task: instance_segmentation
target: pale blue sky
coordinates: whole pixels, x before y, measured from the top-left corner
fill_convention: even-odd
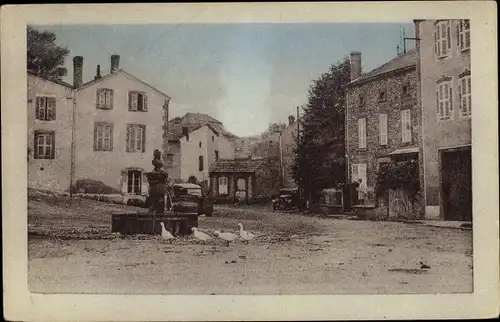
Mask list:
[[[296,106],[307,103],[308,90],[312,81],[328,70],[331,64],[343,59],[351,51],[362,51],[362,71],[366,72],[396,57],[396,46],[401,43],[401,27],[405,28],[407,36],[413,37],[413,25],[411,21],[398,23],[358,24],[217,24],[111,25],[79,25],[37,26],[57,33],[57,43],[70,49],[70,55],[66,62],[68,73],[66,81],[72,83],[72,57],[79,55],[84,57],[83,81],[93,80],[97,64],[101,64],[101,74],[109,73],[110,56],[117,53],[121,56],[120,67],[172,96],[170,107],[172,117],[181,116],[188,112],[201,112],[206,113],[222,121],[228,129],[238,135],[250,135],[260,133],[272,122],[286,122],[288,115],[296,113]],[[408,42],[408,48],[413,47],[413,43]]]

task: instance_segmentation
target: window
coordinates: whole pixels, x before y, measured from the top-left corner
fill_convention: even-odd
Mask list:
[[[365,106],[365,96],[364,94],[360,94],[359,97],[359,105],[360,107]]]
[[[470,116],[471,114],[471,79],[470,75],[467,75],[460,78],[459,79],[459,87],[458,87],[460,107],[460,115],[463,117]]]
[[[131,124],[127,124],[127,152],[145,152],[146,129],[146,125]]]
[[[129,170],[127,176],[127,192],[130,194],[141,195],[142,178],[142,174],[141,171],[135,170]]]
[[[202,142],[200,140],[199,144],[199,148],[203,147],[202,146]]]
[[[214,142],[214,136],[212,136],[212,142]]]
[[[437,112],[439,120],[448,120],[451,118],[452,108],[452,93],[451,80],[449,81],[444,81],[437,84]]]
[[[109,123],[100,122],[96,122],[94,129],[94,151],[111,151],[113,147],[113,124]]]
[[[129,91],[129,111],[147,111],[147,97],[146,93],[137,91]]]
[[[358,119],[358,144],[360,149],[366,148],[366,119],[364,118],[360,118],[362,119]]]
[[[204,169],[204,167],[203,156],[199,156],[199,171],[203,171]]]
[[[34,159],[55,159],[55,132],[51,131],[50,132],[42,131],[34,131]]]
[[[448,56],[451,48],[450,21],[441,21],[436,23],[435,30],[435,52],[436,58],[443,58]]]
[[[96,108],[99,109],[112,109],[113,107],[113,98],[114,94],[112,89],[98,89],[97,91]]]
[[[468,20],[460,20],[458,24],[458,46],[461,51],[464,51],[470,49],[470,21]]]
[[[387,145],[388,143],[388,135],[387,130],[388,132],[387,119],[387,114],[379,114],[379,135],[380,145]]]
[[[378,100],[381,101],[385,101],[386,99],[386,92],[384,91],[380,91],[379,93]]]
[[[402,86],[402,96],[405,97],[411,96],[410,95],[410,86],[407,84]]]
[[[218,161],[219,159],[219,151],[217,150],[215,150],[215,161]]]
[[[56,118],[56,101],[55,97],[41,96],[37,96],[36,99],[36,108],[35,115],[36,119],[48,121],[57,119]]]
[[[218,194],[221,195],[227,195],[228,193],[228,178],[226,177],[219,177],[218,180]]]
[[[353,164],[351,167],[351,178],[352,182],[359,182],[359,179],[361,179],[361,186],[365,187],[366,189],[367,185],[367,167],[366,163],[361,163],[357,164]]]
[[[170,153],[166,155],[166,164],[167,162],[166,166],[168,167],[171,167],[173,164],[173,154]]]
[[[401,113],[401,117],[402,137],[402,142],[404,143],[408,143],[412,141],[412,135],[411,116],[411,112],[408,108],[407,110],[402,110]]]

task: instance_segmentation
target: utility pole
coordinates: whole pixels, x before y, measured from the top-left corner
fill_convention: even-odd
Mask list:
[[[297,149],[297,153],[301,154],[300,153],[300,151],[298,150],[300,146],[300,142],[299,137],[300,139],[300,134],[299,117],[300,117],[299,106],[297,106],[296,109],[297,116],[296,120],[297,126],[297,133],[296,138],[297,142],[296,143]],[[301,204],[302,200],[301,188],[299,184],[298,187],[298,195],[299,205]]]

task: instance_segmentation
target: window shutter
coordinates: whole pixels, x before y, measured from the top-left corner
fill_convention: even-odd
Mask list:
[[[39,158],[38,147],[38,139],[39,133],[38,131],[34,131],[34,158],[37,159]]]
[[[127,125],[126,142],[126,152],[132,152],[131,146],[132,130],[131,125]]]
[[[440,115],[439,102],[440,104],[439,99],[439,84],[438,86],[438,90],[436,92],[436,112],[438,117],[438,121],[440,119]]]
[[[133,111],[137,111],[137,101],[138,97],[137,92],[132,91],[130,92],[129,93],[129,102],[130,110]]]
[[[97,142],[98,138],[98,124],[96,123],[94,123],[94,143],[93,145],[94,151],[97,151],[97,146],[98,146]]]
[[[110,101],[109,109],[113,109],[114,103],[114,92],[112,89],[110,91],[109,89]]]
[[[449,20],[447,23],[447,49],[450,50],[451,48],[451,28]]]
[[[405,143],[411,142],[412,138],[411,129],[411,115],[410,110],[404,110],[401,112],[402,124],[402,142]]]
[[[351,167],[351,182],[358,181],[359,175],[358,168],[358,164],[353,164]]]
[[[448,85],[449,93],[449,98],[448,96],[449,100],[449,115],[447,115],[451,118],[453,110],[453,98],[452,93],[453,95],[452,89],[451,82],[449,86]]]
[[[366,119],[364,118],[360,118],[362,119],[358,119],[358,140],[359,148],[366,148]]]
[[[367,167],[366,163],[361,163],[363,164],[358,164],[359,179],[360,178],[362,179],[362,183],[361,183],[366,189],[367,185]]]
[[[36,119],[40,119],[40,115],[41,101],[41,97],[36,97],[35,110],[35,117]]]
[[[100,92],[99,88],[96,92],[96,108],[99,109],[100,107]]]
[[[50,134],[51,140],[51,150],[50,157],[51,159],[55,159],[55,132],[53,132]]]
[[[383,145],[387,145],[388,141],[388,135],[387,130],[388,132],[387,121],[387,114],[380,114],[379,117],[379,128],[380,144]]]
[[[142,152],[145,152],[146,138],[146,125],[142,126]]]
[[[145,93],[143,93],[143,111],[147,111],[148,110],[147,105],[147,94]]]
[[[109,151],[112,151],[113,149],[113,124],[111,124],[109,125],[110,137],[110,144]]]

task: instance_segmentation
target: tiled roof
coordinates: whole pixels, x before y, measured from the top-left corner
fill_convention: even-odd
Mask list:
[[[207,126],[218,135],[219,135],[219,131],[211,124],[178,124],[171,122],[169,122],[168,136],[168,140],[171,141],[177,141],[183,137],[184,137],[183,127],[187,127],[188,128],[188,132],[191,133],[201,128],[206,125]]]
[[[405,54],[401,55],[378,67],[356,79],[349,84],[356,84],[363,81],[394,71],[402,69],[413,66],[416,66],[418,58],[418,52],[414,49],[409,51]]]
[[[237,136],[233,134],[226,129],[221,122],[214,118],[206,114],[200,113],[186,113],[177,123],[172,119],[169,123],[172,128],[175,128],[179,124],[184,124],[183,126],[193,127],[200,127],[206,124],[210,124],[214,130],[228,138],[237,138]],[[182,125],[181,126],[181,133],[182,131]]]
[[[210,172],[219,173],[239,173],[237,172],[246,173],[252,173],[259,169],[266,160],[260,159],[254,159],[256,160],[248,159],[235,159],[233,160],[221,160],[212,164],[210,168]]]
[[[217,123],[222,124],[222,122],[206,114],[200,113],[191,113],[187,112],[182,118],[185,123]]]

